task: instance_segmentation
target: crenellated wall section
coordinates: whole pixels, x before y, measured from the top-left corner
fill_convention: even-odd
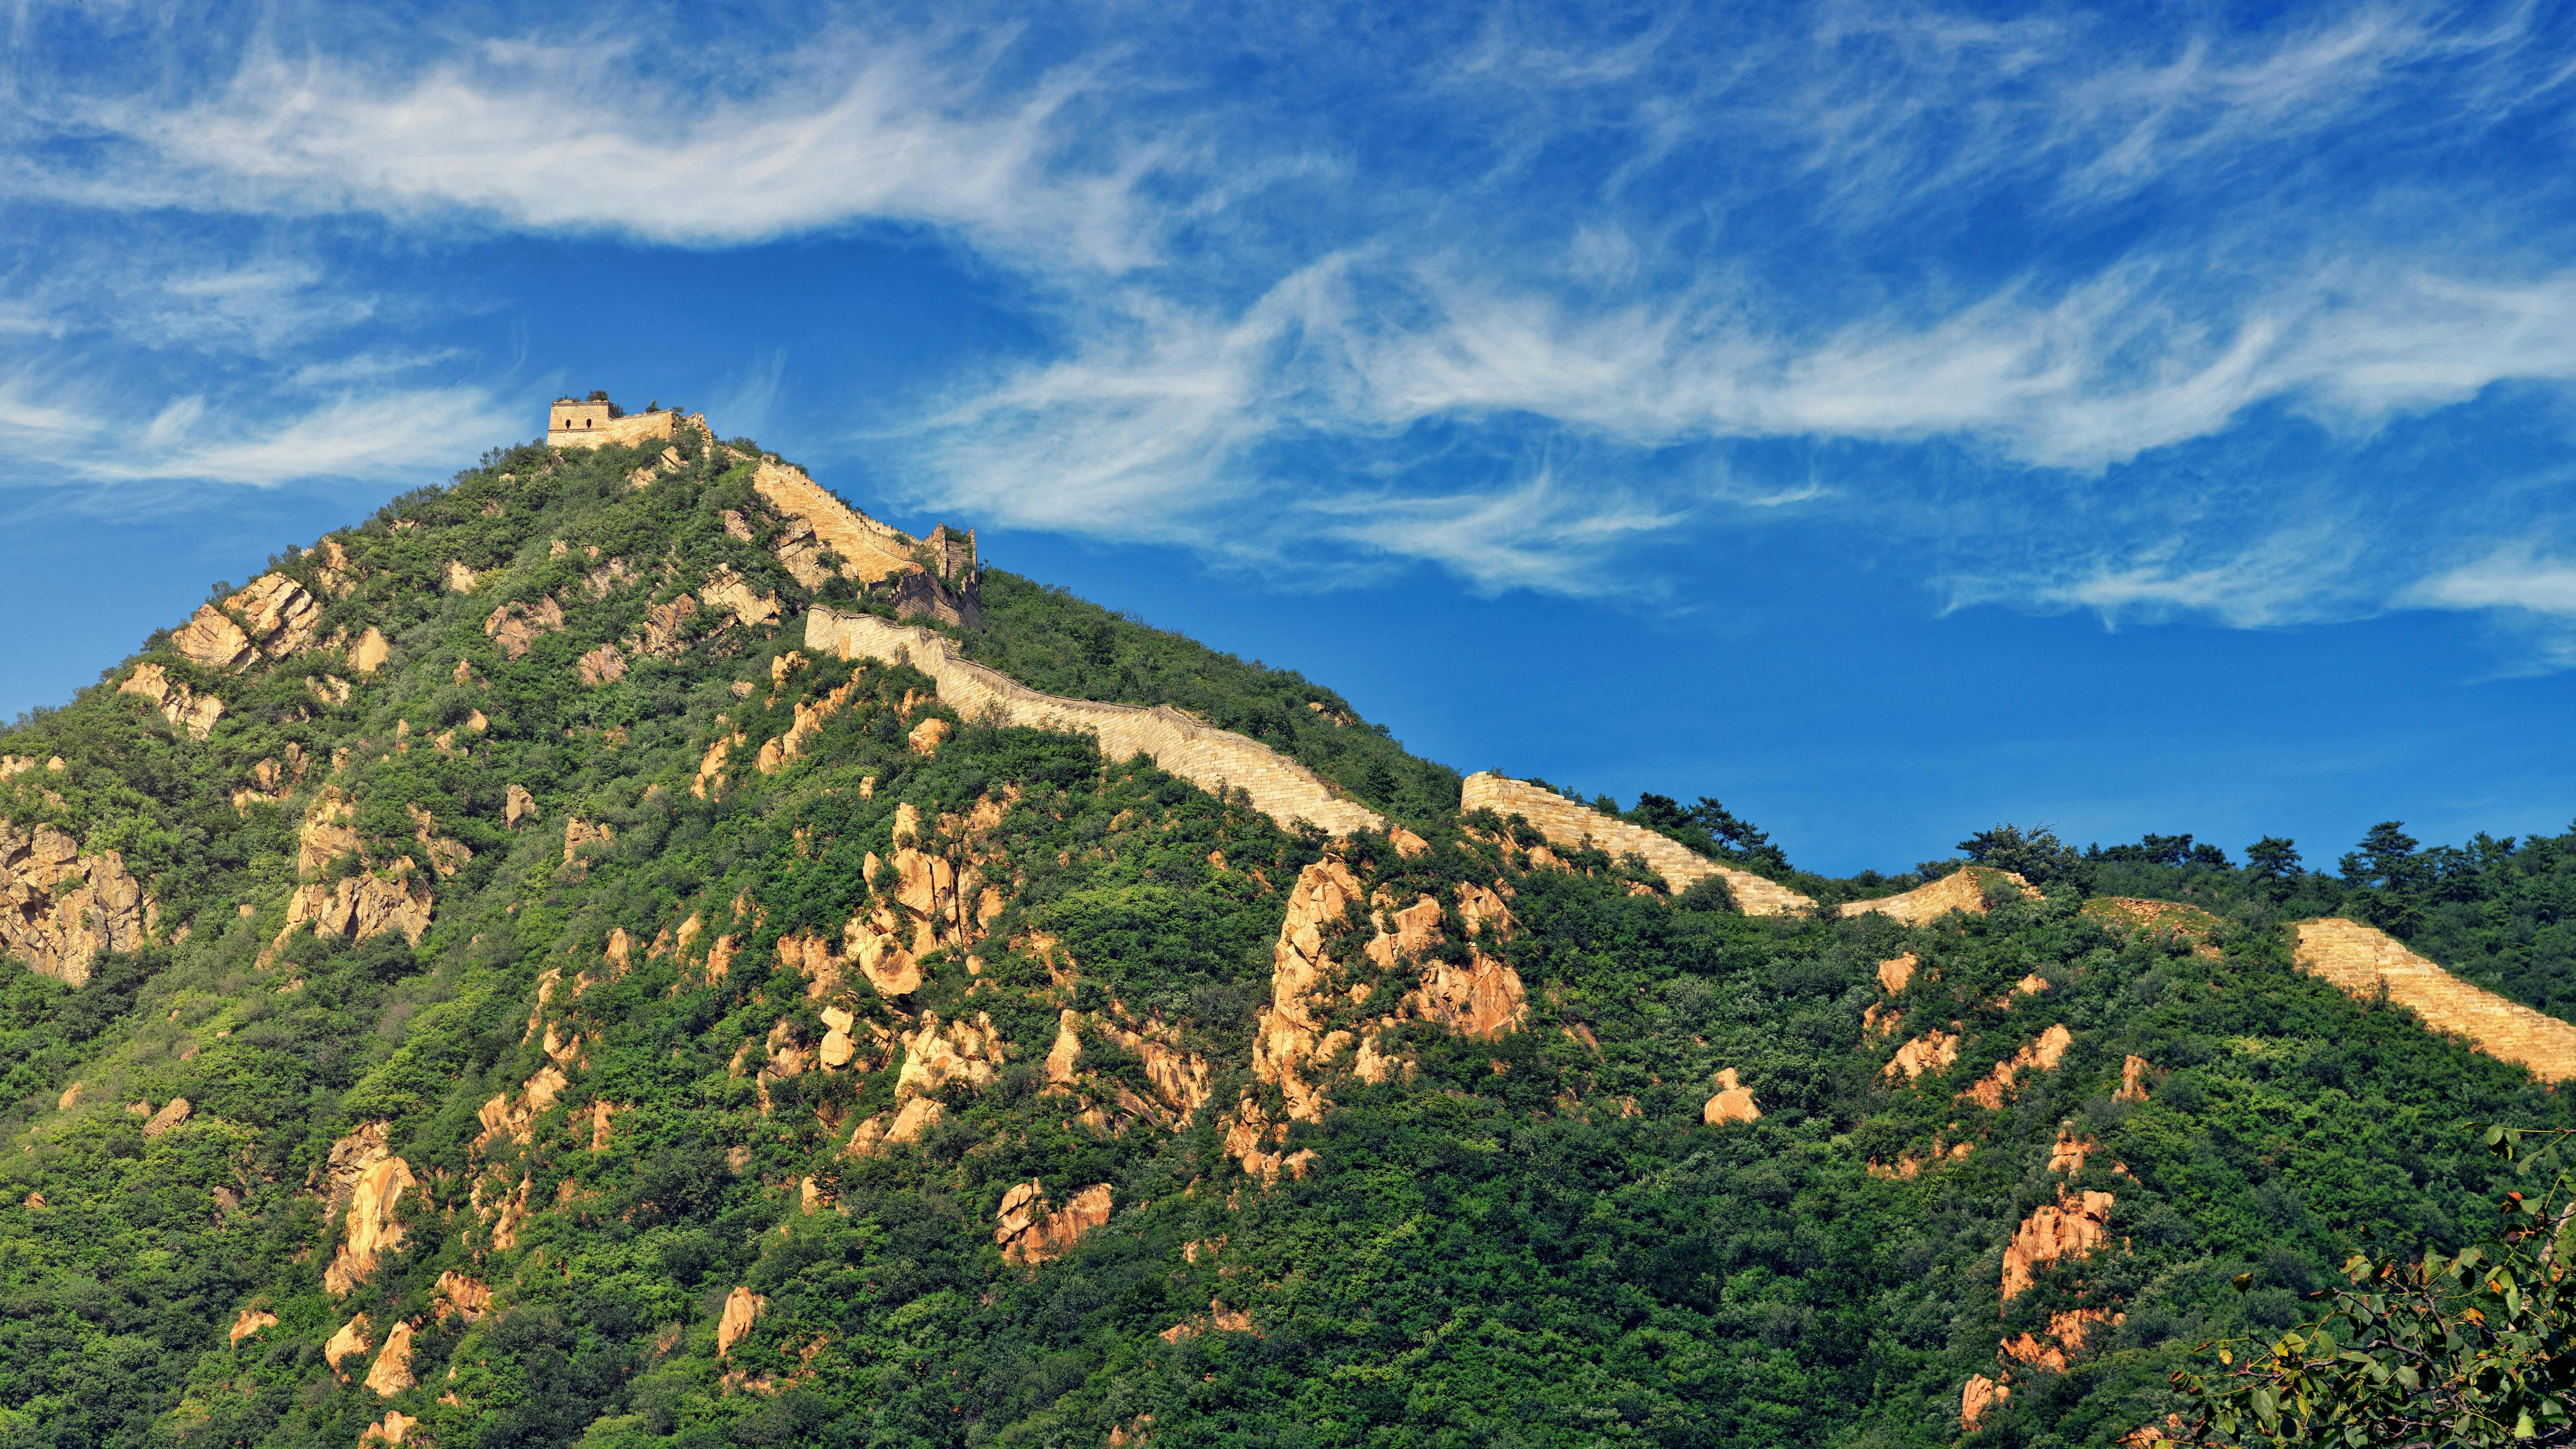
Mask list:
[[[1636,852],[1677,892],[1712,876],[1724,879],[1739,908],[1749,915],[1775,915],[1813,909],[1812,899],[1748,871],[1705,858],[1661,834],[1604,814],[1543,787],[1483,771],[1465,779],[1461,811],[1489,808],[1503,816],[1520,815],[1555,843],[1571,848],[1589,845],[1614,855]]]
[[[2300,967],[2355,996],[2369,1000],[2384,983],[2390,1002],[2412,1009],[2433,1029],[2465,1036],[2490,1055],[2525,1066],[2544,1081],[2558,1082],[2576,1077],[2576,1026],[2465,982],[2378,929],[2341,917],[2299,923],[2295,958]]]
[[[1138,706],[1063,698],[1035,691],[990,668],[960,657],[948,639],[930,630],[816,606],[806,617],[806,648],[842,658],[904,659],[935,681],[942,701],[971,719],[992,711],[1009,725],[1096,734],[1105,755],[1120,760],[1142,752],[1164,770],[1210,789],[1244,789],[1258,808],[1284,826],[1302,817],[1336,835],[1387,830],[1389,822],[1375,812],[1339,796],[1314,772],[1250,738],[1206,724],[1168,706]]]

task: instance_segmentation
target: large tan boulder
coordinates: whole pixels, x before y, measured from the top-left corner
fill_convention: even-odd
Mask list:
[[[1085,1233],[1108,1222],[1112,1212],[1112,1188],[1100,1183],[1077,1192],[1062,1208],[1047,1212],[1042,1183],[1032,1180],[1009,1188],[998,1211],[994,1240],[1002,1248],[1004,1260],[1033,1265],[1068,1251]]]
[[[2058,1202],[2037,1207],[2017,1229],[2004,1254],[2000,1294],[2005,1305],[2032,1285],[2038,1268],[2063,1259],[2084,1257],[2106,1241],[2109,1216],[2116,1197],[2110,1192],[2091,1191],[2071,1194],[2061,1187]]]
[[[412,1331],[408,1323],[398,1321],[388,1332],[385,1342],[364,1380],[365,1387],[384,1397],[390,1397],[414,1386],[415,1381],[408,1365],[412,1352]]]
[[[1721,1090],[1704,1105],[1703,1122],[1712,1125],[1727,1123],[1748,1123],[1758,1120],[1761,1115],[1753,1093],[1741,1085],[1736,1068],[1725,1068],[1717,1074],[1717,1084]]]
[[[258,656],[248,635],[231,619],[211,603],[201,607],[188,623],[173,633],[170,642],[174,649],[188,659],[210,668],[228,669],[247,664]]]
[[[77,987],[88,981],[91,962],[102,953],[135,951],[147,943],[159,909],[125,867],[120,851],[83,854],[74,838],[46,824],[24,832],[0,818],[0,954],[16,954],[34,971]]]
[[[342,1295],[369,1277],[378,1265],[380,1256],[400,1248],[405,1233],[394,1214],[402,1194],[417,1184],[407,1164],[401,1157],[387,1157],[362,1171],[353,1184],[341,1242],[331,1265],[324,1272],[324,1288],[335,1296]]]
[[[738,1286],[726,1297],[716,1334],[720,1360],[729,1354],[730,1349],[751,1327],[766,1303],[766,1298],[751,1293],[746,1286]]]
[[[390,644],[379,628],[371,624],[350,647],[349,662],[352,671],[362,675],[371,675],[386,662],[390,654]]]
[[[367,1330],[368,1318],[362,1312],[342,1326],[326,1343],[324,1350],[326,1361],[336,1373],[345,1359],[365,1354],[370,1346]]]
[[[180,1097],[172,1099],[167,1103],[147,1121],[142,1130],[145,1137],[151,1138],[157,1137],[185,1123],[191,1114],[192,1106],[188,1098]]]
[[[228,1343],[236,1345],[243,1339],[280,1322],[274,1314],[263,1310],[245,1307],[228,1333]]]

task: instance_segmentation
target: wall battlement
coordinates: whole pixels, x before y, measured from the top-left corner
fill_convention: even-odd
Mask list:
[[[2350,994],[2368,1001],[2384,985],[2390,1002],[2414,1010],[2431,1028],[2464,1036],[2490,1055],[2523,1065],[2544,1081],[2555,1082],[2576,1078],[2576,1026],[2462,981],[2378,929],[2340,917],[2299,923],[2294,958],[2301,969],[2324,979]]]
[[[1257,807],[1284,827],[1302,817],[1336,835],[1388,830],[1389,822],[1375,812],[1338,796],[1314,772],[1250,738],[1206,724],[1168,706],[1139,706],[1056,697],[1033,690],[988,667],[959,657],[946,638],[930,630],[891,623],[872,615],[849,615],[818,606],[806,616],[806,648],[844,658],[904,659],[935,681],[942,701],[970,718],[991,710],[1012,726],[1096,734],[1105,755],[1121,760],[1143,752],[1162,769],[1209,789],[1244,789]]]
[[[551,406],[546,441],[551,446],[599,447],[608,444],[638,445],[650,441],[670,442],[678,437],[679,415],[675,410],[657,410],[631,416],[603,397],[591,400],[559,399]]]
[[[1505,818],[1519,814],[1553,843],[1569,848],[1594,847],[1616,856],[1632,852],[1642,857],[1678,893],[1709,877],[1723,878],[1740,909],[1747,915],[1788,914],[1813,908],[1813,900],[1756,874],[1702,857],[1666,836],[1604,814],[1543,787],[1481,771],[1464,781],[1461,808],[1465,813],[1488,807]]]

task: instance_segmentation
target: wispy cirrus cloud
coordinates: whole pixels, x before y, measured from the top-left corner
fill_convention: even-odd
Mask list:
[[[2058,11],[2001,23],[1936,7],[1823,4],[1789,12],[1422,10],[1350,30],[1300,20],[1071,10],[1045,24],[874,16],[654,43],[667,16],[560,31],[453,26],[438,45],[391,48],[361,32],[261,30],[218,75],[183,86],[13,82],[69,121],[20,120],[12,189],[56,207],[271,219],[361,218],[417,245],[462,235],[600,235],[703,251],[853,229],[927,235],[1004,277],[1035,338],[927,379],[891,442],[916,464],[919,498],[1027,526],[1176,542],[1258,566],[1332,571],[1422,560],[1486,588],[1598,591],[1642,538],[1803,522],[1904,546],[1943,601],[2266,624],[2410,607],[2515,608],[2396,565],[2398,534],[2474,555],[2507,475],[2416,481],[2236,472],[2249,431],[2343,451],[2505,385],[2562,388],[2576,372],[2576,272],[2567,269],[2567,22],[2530,7],[2328,6],[2239,29],[2203,12]],[[393,304],[284,255],[241,256],[158,288],[203,346],[259,350]],[[247,447],[138,454],[128,467],[268,467]],[[2353,508],[2353,489],[2414,490],[2399,508]]]

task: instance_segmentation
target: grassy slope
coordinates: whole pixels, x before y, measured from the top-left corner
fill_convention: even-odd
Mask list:
[[[1422,826],[1435,850],[1411,862],[1361,841],[1357,868],[1397,892],[1506,877],[1523,930],[1502,948],[1531,992],[1531,1027],[1488,1044],[1416,1029],[1411,1082],[1335,1087],[1338,1111],[1289,1135],[1320,1170],[1266,1190],[1222,1156],[1213,1119],[1097,1138],[1041,1090],[1058,1004],[1161,1012],[1216,1068],[1215,1106],[1242,1093],[1286,887],[1317,847],[1143,766],[1107,766],[1076,738],[968,729],[928,761],[903,746],[910,671],[813,664],[769,700],[774,640],[734,629],[602,690],[575,687],[569,663],[720,563],[795,599],[794,583],[716,521],[752,499],[716,459],[634,493],[613,450],[547,473],[522,449],[350,537],[370,577],[331,619],[396,637],[395,663],[338,709],[315,708],[301,665],[214,686],[232,711],[201,746],[103,687],[0,738],[72,769],[13,782],[6,812],[121,846],[189,939],[102,967],[82,992],[0,967],[13,1144],[0,1227],[0,1405],[12,1442],[347,1444],[388,1405],[325,1367],[320,1345],[353,1312],[425,1323],[402,1408],[439,1444],[1092,1443],[1150,1413],[1156,1444],[1945,1443],[1961,1381],[1992,1366],[1996,1340],[2077,1302],[2117,1302],[2128,1318],[2067,1376],[2023,1380],[1994,1442],[2103,1443],[2166,1410],[2161,1377],[2187,1342],[2244,1320],[2284,1324],[2354,1230],[2456,1242],[2505,1182],[2455,1122],[2569,1115],[2515,1072],[2297,975],[2261,920],[2222,930],[2223,961],[2106,929],[2064,897],[1934,929],[1739,917],[1714,898],[1636,899],[1611,875],[1516,874],[1455,826],[1455,775],[1303,706],[1335,695],[997,574],[980,652],[1041,689],[1177,703],[1282,747]],[[727,1064],[778,1028],[820,1034],[801,981],[771,971],[778,936],[847,919],[904,800],[931,816],[1016,789],[999,835],[1018,878],[978,975],[943,954],[908,1011],[987,1011],[1015,1050],[991,1089],[951,1089],[948,1119],[917,1148],[858,1163],[833,1155],[850,1122],[892,1102],[893,1069],[755,1084]],[[250,766],[294,741],[319,760],[348,747],[361,824],[379,855],[409,847],[412,802],[477,851],[421,945],[299,942],[261,966],[294,880],[295,808],[230,806]],[[655,959],[549,1010],[591,1053],[528,1144],[477,1153],[475,1110],[544,1064],[527,1026],[541,971],[596,974],[612,927],[646,940],[695,913],[744,945],[723,981]],[[409,1245],[344,1302],[318,1287],[330,1231],[305,1184],[332,1138],[377,1119],[429,1185],[406,1202]],[[2057,1191],[2048,1148],[2065,1121],[2102,1143],[2081,1185],[2115,1192],[2126,1247],[1998,1304],[1999,1256],[2016,1223]],[[1035,1176],[1054,1194],[1110,1182],[1120,1215],[1035,1272],[1003,1265],[989,1231],[1003,1189]],[[707,742],[738,726],[754,745],[786,728],[794,702],[854,682],[854,699],[800,764],[698,801],[686,787]],[[1863,1034],[1877,961],[1910,948],[1922,958],[1907,1019],[1965,1023],[1959,1062],[1902,1089],[1880,1074],[1895,1041]],[[1991,1114],[1953,1095],[2054,1020],[2075,1031],[2068,1060]],[[482,634],[499,601],[571,593],[570,627],[510,662]],[[1700,1124],[1719,1066],[1740,1070],[1767,1114],[1751,1127]],[[494,1286],[495,1313],[430,1322],[436,1282],[456,1270]],[[737,1284],[769,1300],[752,1334],[719,1364],[713,1320]],[[656,580],[593,602],[577,588],[592,543]],[[1964,1162],[1900,1182],[1867,1172],[1940,1139],[1978,1144]],[[537,1205],[506,1250],[474,1207],[476,1181]],[[1083,967],[1069,1002],[1012,937],[1059,937]],[[562,868],[562,824],[576,814],[617,832],[586,872]],[[1215,1300],[1249,1312],[1260,1333],[1159,1336]],[[191,1124],[148,1142],[123,1102],[195,1100]],[[416,742],[482,709],[494,727],[470,760]],[[2144,1105],[2109,1096],[2129,1052],[2167,1072]],[[501,575],[469,598],[436,587],[449,557]],[[1084,1062],[1145,1091],[1140,1063],[1095,1040]],[[222,1330],[253,1301],[283,1322],[234,1346]],[[507,783],[537,794],[539,824],[501,823]],[[621,1106],[607,1148],[590,1151],[591,1101]],[[2034,970],[2052,986],[2006,1011],[1988,1003]],[[725,1370],[771,1376],[778,1393],[727,1389]],[[797,1210],[809,1174],[838,1208]]]

